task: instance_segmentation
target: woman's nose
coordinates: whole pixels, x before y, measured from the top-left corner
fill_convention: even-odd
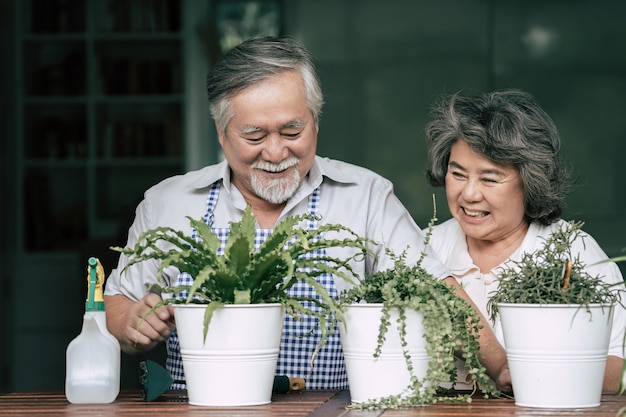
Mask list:
[[[469,179],[465,184],[462,191],[463,198],[467,201],[479,201],[482,197],[482,193],[480,189],[480,185],[478,181],[473,180]]]

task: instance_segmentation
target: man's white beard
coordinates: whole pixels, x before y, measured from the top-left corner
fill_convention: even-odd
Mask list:
[[[294,195],[300,184],[301,179],[298,169],[293,169],[286,177],[275,179],[265,178],[258,174],[258,169],[271,172],[279,172],[291,167],[297,166],[298,162],[297,158],[293,158],[288,160],[284,161],[279,164],[263,163],[256,163],[252,165],[251,184],[254,192],[261,198],[273,204],[282,204]]]

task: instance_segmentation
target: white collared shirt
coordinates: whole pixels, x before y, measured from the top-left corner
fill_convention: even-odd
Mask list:
[[[288,201],[278,221],[287,216],[307,212],[307,198],[319,185],[321,190],[319,212],[322,217],[321,223],[341,224],[350,228],[360,236],[370,238],[379,243],[371,247],[378,260],[376,264],[372,256],[361,262],[353,262],[352,266],[360,278],[368,273],[393,267],[393,262],[385,253],[386,246],[398,254],[407,249],[406,261],[410,264],[416,262],[423,248],[424,234],[393,192],[393,186],[391,182],[368,169],[339,161],[316,156],[313,166],[294,196]],[[137,208],[135,219],[129,231],[127,246],[132,246],[143,231],[162,226],[168,226],[192,234],[187,215],[199,220],[205,212],[209,186],[218,180],[223,180],[221,195],[215,209],[213,227],[228,227],[229,221],[239,221],[246,205],[243,195],[231,184],[229,167],[225,161],[202,169],[166,179],[145,192],[144,199]],[[134,300],[140,300],[147,292],[147,285],[159,282],[156,274],[158,267],[158,261],[148,261],[132,266],[121,277],[119,273],[127,263],[127,258],[121,255],[118,267],[111,272],[105,287],[105,295],[122,294]],[[435,257],[429,247],[429,255],[424,259],[423,266],[436,277],[442,279],[451,274]],[[170,285],[178,274],[178,269],[168,267],[160,284]],[[346,257],[354,252],[350,249],[334,249],[329,251],[329,256]],[[348,283],[340,280],[336,284],[339,292],[350,287]]]

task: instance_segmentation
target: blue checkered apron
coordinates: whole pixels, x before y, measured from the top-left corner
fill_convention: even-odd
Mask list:
[[[297,320],[286,313],[276,374],[306,379],[306,389],[346,389],[348,385],[338,328],[322,348],[311,367],[310,359],[321,337],[316,319],[311,316],[300,316]],[[167,340],[167,368],[175,381],[171,389],[185,389],[184,373],[177,335],[175,330]],[[207,211],[204,216],[205,223],[212,226],[214,219],[213,212],[219,196],[221,180],[211,186],[207,202]],[[318,297],[314,288],[303,282],[298,282],[289,291],[291,295],[301,297]],[[332,296],[338,296],[333,274],[322,274],[316,279],[324,285]],[[318,187],[308,198],[308,214],[318,215],[320,191]],[[228,228],[212,228],[221,241],[220,255],[222,253],[229,233]],[[256,229],[255,245],[257,249],[272,231],[271,229]],[[173,285],[191,285],[193,278],[186,273],[180,273]],[[307,302],[304,306],[314,311],[320,310],[313,302]],[[313,229],[317,228],[317,220],[313,219],[308,222],[308,228]],[[304,256],[325,255],[325,250],[318,253],[311,253]],[[187,293],[181,292],[174,297],[187,297]],[[192,237],[197,239],[195,228],[192,233]]]

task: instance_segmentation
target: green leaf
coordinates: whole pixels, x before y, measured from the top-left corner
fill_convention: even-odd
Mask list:
[[[293,229],[305,216],[292,216],[284,219],[275,227],[273,231],[260,246],[258,252],[258,257],[264,257],[270,254],[285,250],[286,245],[294,235]]]
[[[256,229],[256,220],[251,211],[251,206],[248,205],[244,211],[241,221],[237,222],[229,222],[229,233],[225,249],[225,255],[230,251],[230,247],[237,241],[244,240],[247,244],[246,253],[252,253],[255,251],[254,244]]]
[[[211,229],[211,227],[206,224],[203,219],[196,220],[188,216],[186,218],[190,221],[190,225],[196,230],[197,236],[202,242],[193,246],[199,245],[198,250],[211,259],[217,258],[217,254],[221,244],[220,240],[216,234]]]
[[[289,283],[294,271],[294,263],[288,253],[280,250],[275,250],[275,252],[269,253],[262,257],[256,257],[250,264],[245,278],[244,287],[251,289],[253,293],[252,300],[258,302],[262,300],[266,294],[271,292],[282,284],[285,278]],[[284,291],[288,289],[283,286],[280,290]]]
[[[244,290],[235,290],[234,295],[234,304],[250,304],[251,302],[251,291],[248,289]]]
[[[229,243],[225,249],[224,260],[225,265],[232,274],[239,276],[244,276],[245,273],[249,266],[252,254],[250,250],[250,240],[248,237],[239,235],[229,239]]]
[[[204,318],[203,323],[203,341],[206,342],[206,338],[208,333],[208,329],[212,318],[215,311],[220,307],[224,306],[224,303],[215,301],[211,301],[207,306],[205,310]]]

